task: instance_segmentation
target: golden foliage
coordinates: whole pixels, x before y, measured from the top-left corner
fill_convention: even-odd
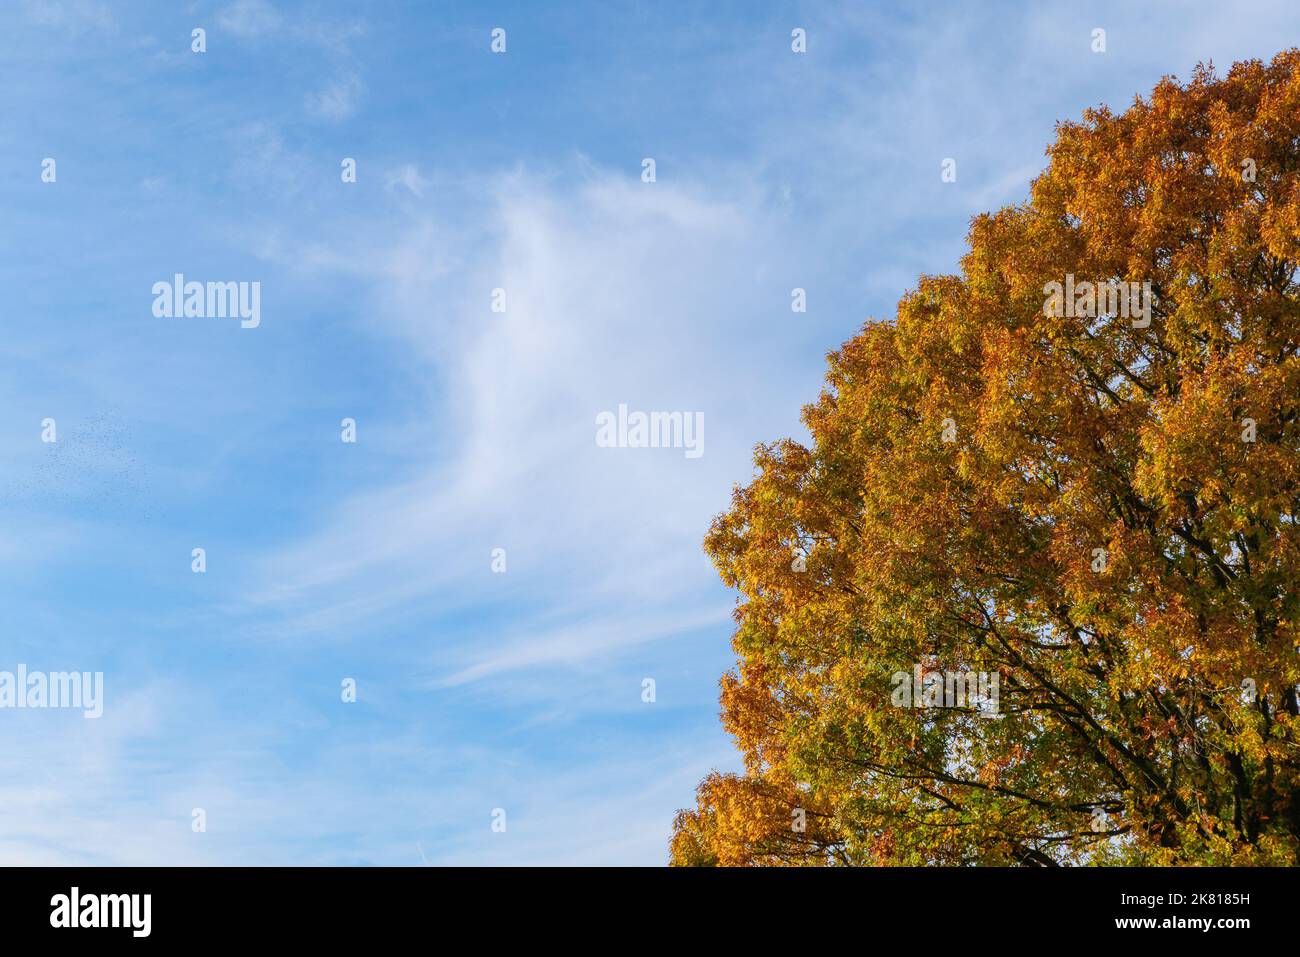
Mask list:
[[[830,357],[825,391],[803,414],[813,442],[782,441],[756,449],[757,474],[715,521],[705,545],[723,580],[741,592],[734,643],[739,670],[723,679],[724,722],[745,755],[745,775],[712,775],[699,786],[696,809],[678,813],[670,856],[675,864],[982,863],[1300,863],[1300,597],[1300,273],[1300,50],[1235,65],[1223,79],[1202,67],[1185,86],[1168,78],[1124,113],[1090,110],[1079,123],[1061,123],[1028,203],[974,220],[961,276],[923,277],[889,323],[871,323]],[[891,674],[916,666],[1000,674],[1000,715],[983,718],[968,708],[917,709],[891,706]],[[1149,284],[1150,322],[1043,307],[1049,288],[1066,280]],[[807,809],[807,829],[791,828],[793,808]]]

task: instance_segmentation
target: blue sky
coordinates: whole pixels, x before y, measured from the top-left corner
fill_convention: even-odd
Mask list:
[[[689,804],[701,776],[740,764],[717,719],[717,678],[729,665],[731,594],[719,584],[699,546],[710,519],[749,476],[754,443],[800,433],[798,409],[818,392],[825,353],[892,307],[919,274],[953,271],[971,215],[1024,199],[1056,122],[1102,102],[1120,108],[1166,73],[1186,78],[1197,61],[1268,57],[1300,38],[1300,9],[1293,2],[1096,4],[639,4],[224,2],[144,3],[50,0],[5,4],[0,14],[0,278],[7,305],[0,347],[0,669],[103,671],[105,713],[0,710],[0,862],[40,864],[663,864],[673,810]],[[151,286],[180,272],[190,279],[261,282],[261,323],[153,316]],[[703,412],[705,453],[597,447],[594,417],[618,407]],[[791,288],[807,289],[807,313],[790,311]],[[807,54],[791,53],[792,28],[807,30]],[[207,573],[191,572],[192,548],[207,549]],[[342,418],[357,420],[358,442],[340,441]],[[340,181],[342,158],[357,160],[357,183]],[[207,30],[207,53],[190,52],[193,28]],[[1091,52],[1092,28],[1107,29],[1107,52]],[[490,52],[492,28],[506,29],[506,53]],[[957,160],[957,182],[940,182],[943,158]],[[40,441],[44,418],[57,420],[58,442]],[[342,702],[339,683],[351,677],[360,699]],[[41,182],[43,158],[56,159],[57,181]],[[492,549],[506,549],[507,572],[492,572]],[[644,157],[656,159],[656,183],[641,182]],[[506,313],[489,308],[496,287],[507,289]],[[506,809],[506,832],[491,830],[493,808]],[[207,831],[192,831],[192,809],[206,810]]]

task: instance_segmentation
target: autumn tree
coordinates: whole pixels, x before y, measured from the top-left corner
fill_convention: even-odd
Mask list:
[[[1236,65],[1222,78],[1202,66],[1185,86],[1167,78],[1120,115],[1103,108],[1061,125],[1027,203],[975,218],[959,276],[923,276],[889,322],[871,322],[831,356],[822,396],[803,411],[810,443],[787,439],[757,448],[755,477],[714,522],[705,546],[726,584],[738,589],[735,671],[722,680],[723,721],[745,755],[743,775],[711,774],[676,821],[670,855],[675,864],[831,864],[1300,863],[1300,421],[1300,50]],[[921,669],[998,675],[997,708],[899,706],[896,675]]]

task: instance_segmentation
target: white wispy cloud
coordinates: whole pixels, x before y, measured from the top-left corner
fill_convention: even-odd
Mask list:
[[[235,0],[217,12],[216,23],[222,29],[243,38],[259,37],[275,32],[283,24],[283,19],[274,5],[267,0]]]
[[[764,397],[740,396],[726,386],[729,364],[754,361],[729,333],[756,312],[788,310],[788,292],[754,287],[753,268],[772,256],[774,222],[743,190],[715,199],[704,186],[649,184],[578,165],[586,177],[575,183],[516,172],[489,183],[492,200],[472,237],[460,233],[460,250],[452,253],[448,231],[425,220],[370,256],[377,319],[408,353],[423,357],[426,379],[439,383],[410,414],[429,423],[408,438],[426,453],[412,478],[360,491],[337,506],[314,533],[267,556],[249,585],[256,603],[289,611],[276,628],[336,628],[406,603],[441,601],[453,610],[491,602],[495,589],[515,588],[538,600],[536,612],[497,637],[477,640],[474,653],[445,648],[461,665],[443,680],[455,684],[518,669],[594,656],[724,619],[729,604],[712,579],[699,544],[710,517],[725,504],[732,479],[745,472],[759,417],[780,402],[795,410],[794,384],[782,373],[779,350],[749,372],[765,382]],[[637,408],[704,412],[708,439],[703,459],[686,459],[681,450],[601,449],[595,445],[595,416],[623,402]],[[492,575],[489,554],[495,546],[508,550],[508,573]],[[492,289],[506,290],[507,312],[490,311]],[[560,605],[570,625],[547,625],[544,619]],[[315,244],[313,257],[327,266],[333,260]],[[292,245],[278,252],[302,262]],[[369,246],[351,236],[348,249]]]
[[[305,103],[307,110],[317,117],[332,122],[339,122],[352,116],[356,111],[364,90],[364,84],[359,73],[355,69],[348,67],[341,67],[320,89],[306,94]]]
[[[101,0],[25,0],[24,6],[32,21],[42,26],[62,28],[75,34],[90,30],[107,30],[115,28],[115,20],[110,6]]]

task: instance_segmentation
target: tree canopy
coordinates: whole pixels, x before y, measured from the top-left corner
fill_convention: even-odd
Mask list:
[[[1238,63],[1223,77],[1202,66],[1185,85],[1169,77],[1119,115],[1101,107],[1059,127],[1027,203],[974,218],[960,276],[922,276],[890,321],[871,322],[829,357],[824,391],[803,413],[809,444],[787,439],[757,447],[755,474],[711,527],[704,544],[724,582],[740,591],[733,644],[739,664],[721,680],[722,719],[744,756],[744,774],[711,774],[675,821],[670,860],[677,865],[815,864],[1300,864],[1300,420],[1300,49],[1272,59]],[[973,707],[900,707],[893,676],[918,670],[991,673],[999,678],[996,714]],[[1132,315],[1120,315],[1113,289],[1132,290]]]

